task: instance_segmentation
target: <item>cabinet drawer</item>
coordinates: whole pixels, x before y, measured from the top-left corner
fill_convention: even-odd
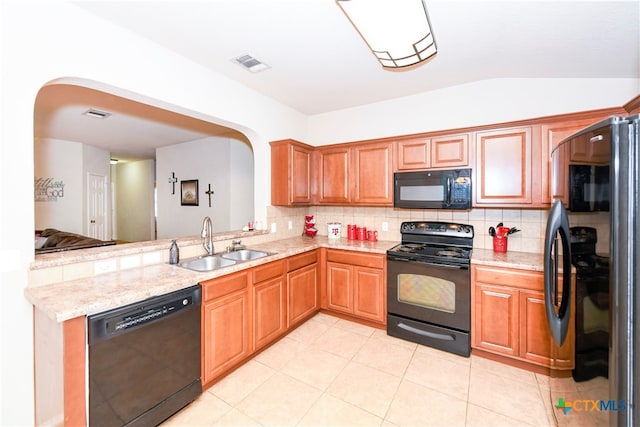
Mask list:
[[[201,283],[203,290],[203,299],[206,301],[220,297],[236,291],[246,289],[247,285],[247,272],[239,272],[230,275],[205,281]]]
[[[481,267],[477,266],[473,270],[476,282],[487,283],[491,284],[508,286],[514,288],[543,291],[543,272],[528,271],[513,269],[486,267]]]
[[[256,267],[252,271],[253,279],[252,283],[257,283],[279,276],[283,275],[283,261],[279,260],[268,264]]]
[[[373,268],[383,269],[385,262],[385,256],[376,254],[367,254],[360,252],[336,250],[327,250],[327,261]]]
[[[305,253],[293,256],[287,259],[287,271],[289,272],[317,262],[317,250],[313,250]]]

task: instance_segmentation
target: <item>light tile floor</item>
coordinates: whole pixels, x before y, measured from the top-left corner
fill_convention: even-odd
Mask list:
[[[560,396],[569,402],[578,399],[605,399],[607,382],[601,378],[582,383],[567,379],[549,381],[548,377],[473,356],[466,358],[387,336],[386,332],[324,314],[318,314],[256,357],[207,390],[195,401],[163,424],[163,426],[501,426],[600,426],[609,424],[606,414],[568,412],[567,416],[553,406]]]

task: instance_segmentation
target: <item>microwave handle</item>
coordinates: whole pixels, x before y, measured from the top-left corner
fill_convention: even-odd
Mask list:
[[[447,179],[447,190],[446,205],[449,206],[451,205],[451,200],[452,186],[451,177],[448,176]]]

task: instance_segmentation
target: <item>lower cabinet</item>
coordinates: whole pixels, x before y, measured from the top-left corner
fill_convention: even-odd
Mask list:
[[[287,326],[285,280],[283,266],[283,261],[280,260],[261,266],[254,268],[251,272],[253,279],[253,332],[254,330],[253,341],[254,349],[258,349],[268,344],[276,339],[286,332]]]
[[[507,357],[529,364],[559,370],[571,370],[574,366],[574,327],[572,322],[565,343],[559,348],[552,340],[547,324],[543,288],[543,273],[539,272],[495,267],[472,265],[472,348]]]
[[[338,312],[346,313],[362,319],[382,323],[386,323],[386,282],[385,259],[384,255],[327,249],[326,290],[326,308]]]
[[[242,272],[203,282],[202,329],[202,381],[205,385],[243,361],[252,351],[250,336],[252,328],[251,322],[250,299],[247,272]]]
[[[319,310],[318,255],[316,249],[287,259],[272,262],[242,271],[202,282],[203,292],[202,317],[202,383],[207,387],[247,360],[256,352],[283,336],[290,328],[303,322]]]
[[[318,262],[318,250],[309,252],[294,256],[288,259],[287,264],[287,326],[290,327],[297,325],[308,318],[319,310]]]

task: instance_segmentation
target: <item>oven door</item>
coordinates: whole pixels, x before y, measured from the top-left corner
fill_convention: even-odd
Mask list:
[[[443,327],[466,332],[470,332],[470,274],[468,265],[457,266],[429,263],[399,259],[389,255],[387,263],[387,313]]]

